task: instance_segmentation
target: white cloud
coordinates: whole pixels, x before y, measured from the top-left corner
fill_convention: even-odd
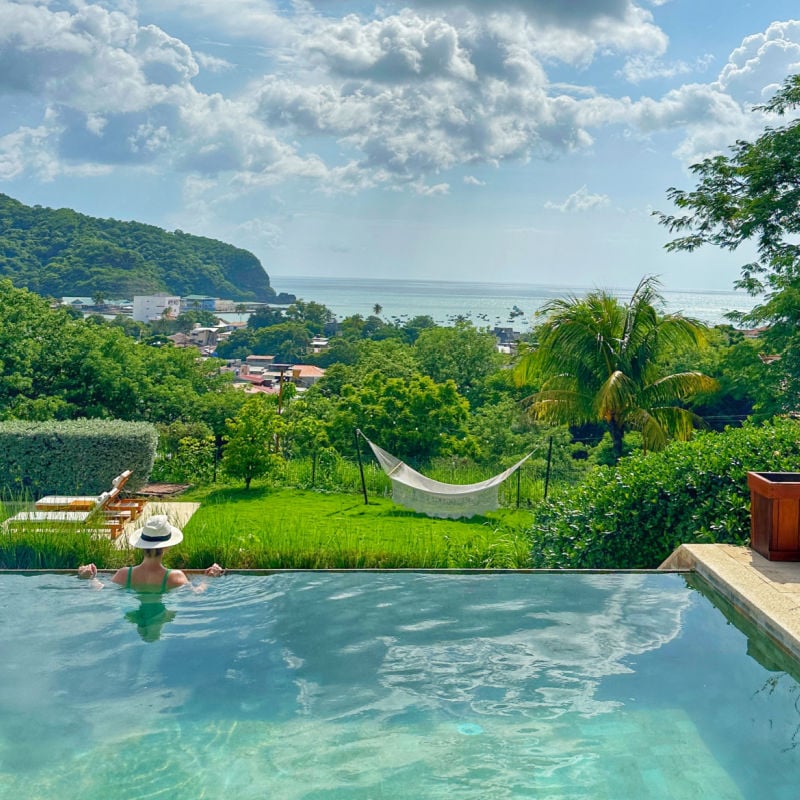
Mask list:
[[[412,189],[418,194],[422,196],[430,196],[445,195],[449,193],[451,187],[446,183],[440,183],[433,185],[426,184],[422,181],[415,181],[410,184]]]
[[[468,175],[463,177],[463,183],[467,185],[478,186],[482,186],[486,185],[485,182],[480,180],[472,175]]]
[[[763,32],[746,37],[730,55],[728,62],[722,70],[717,81],[720,90],[749,103],[759,103],[769,98],[780,85],[788,74],[800,71],[800,20],[781,22],[774,22]]]
[[[269,249],[277,249],[285,246],[283,230],[277,225],[262,219],[251,219],[243,222],[236,226],[236,232],[241,234],[249,240]]]
[[[223,73],[235,69],[235,65],[224,59],[199,51],[195,51],[194,56],[201,68],[213,73]]]
[[[760,116],[750,113],[748,98],[762,99],[800,58],[800,23],[774,23],[764,33],[745,38],[713,83],[687,83],[659,97],[637,99],[600,93],[588,82],[581,86],[551,83],[548,72],[554,68],[582,67],[599,58],[628,57],[622,72],[631,81],[675,76],[707,65],[663,61],[667,40],[646,8],[628,0],[565,3],[554,0],[509,0],[491,5],[475,2],[411,2],[395,13],[389,3],[371,19],[353,14],[337,18],[334,4],[295,2],[289,12],[261,0],[142,1],[140,9],[166,9],[260,43],[268,54],[264,73],[244,86],[235,63],[200,52],[155,24],[140,24],[128,0],[110,8],[82,2],[65,11],[47,2],[0,0],[0,97],[25,95],[42,117],[0,139],[3,175],[51,174],[68,169],[104,169],[117,164],[150,166],[227,180],[228,191],[270,186],[298,176],[325,192],[359,192],[376,186],[443,195],[451,189],[444,173],[458,167],[558,157],[591,147],[597,132],[616,124],[645,137],[676,129],[686,133],[675,154],[685,162],[719,150],[760,125]],[[194,84],[201,69],[226,74],[225,94],[203,94]],[[609,200],[582,188],[561,204],[547,207],[576,211]],[[463,184],[481,184],[469,175]]]
[[[567,2],[560,0],[494,0],[489,7],[491,13],[521,12],[533,19],[564,27],[583,29],[591,26],[599,21],[614,20],[625,23],[638,8],[628,0],[571,0]],[[411,4],[418,7],[426,7],[441,11],[450,7],[467,7],[478,13],[487,13],[487,5],[486,0],[410,0]],[[316,5],[329,5],[323,2]]]
[[[307,36],[303,46],[311,56],[321,59],[326,69],[335,74],[396,83],[404,81],[448,77],[468,81],[475,80],[476,74],[467,54],[460,45],[458,30],[441,20],[423,18],[404,10],[399,15],[365,23],[354,15],[349,15],[340,20],[320,24],[314,35]]]
[[[58,172],[57,161],[49,151],[48,146],[50,132],[44,125],[35,129],[27,128],[21,128],[0,138],[0,180],[11,180],[19,177],[28,172],[35,174],[40,180],[49,180]],[[37,154],[35,158],[30,157],[33,153]]]
[[[626,60],[624,67],[619,74],[628,81],[635,84],[655,78],[664,78],[671,79],[681,75],[705,71],[712,62],[714,57],[707,55],[699,58],[692,64],[682,61],[669,62],[649,55],[638,55]]]
[[[572,213],[589,211],[598,208],[604,207],[610,205],[610,198],[606,195],[589,193],[586,184],[570,195],[561,203],[556,203],[549,201],[544,204],[545,209],[558,211],[564,213]]]

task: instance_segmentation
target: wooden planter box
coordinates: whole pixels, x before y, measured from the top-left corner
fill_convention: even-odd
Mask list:
[[[751,548],[769,560],[782,561],[800,561],[800,473],[768,472],[748,472],[748,484],[751,495]]]

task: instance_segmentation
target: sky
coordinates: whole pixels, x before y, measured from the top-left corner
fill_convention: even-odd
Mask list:
[[[104,0],[0,0],[0,191],[28,204],[72,208],[88,215],[143,222],[227,241],[257,254],[279,292],[289,276],[397,278],[525,283],[572,287],[633,288],[643,275],[658,275],[665,289],[729,290],[752,253],[704,249],[688,255],[665,252],[669,234],[652,213],[672,211],[666,189],[694,187],[690,166],[780,122],[752,108],[771,97],[788,75],[800,71],[800,10],[796,0],[413,0],[366,3],[344,0]]]

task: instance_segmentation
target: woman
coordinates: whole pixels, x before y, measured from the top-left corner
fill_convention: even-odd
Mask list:
[[[184,537],[180,529],[170,524],[166,515],[156,515],[148,518],[144,525],[134,535],[131,545],[144,551],[142,562],[138,566],[121,568],[113,575],[112,582],[129,588],[162,592],[188,584],[189,580],[182,570],[165,568],[162,562],[165,549],[179,543]],[[93,563],[78,567],[78,578],[95,579],[97,575],[97,568]],[[216,563],[204,571],[206,575],[213,577],[222,575],[224,570]]]

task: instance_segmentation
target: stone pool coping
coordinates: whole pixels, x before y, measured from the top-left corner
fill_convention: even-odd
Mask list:
[[[723,544],[683,544],[662,563],[660,570],[690,570],[700,576],[741,613],[752,621],[795,658],[800,660],[800,563],[770,561],[749,548]]]

